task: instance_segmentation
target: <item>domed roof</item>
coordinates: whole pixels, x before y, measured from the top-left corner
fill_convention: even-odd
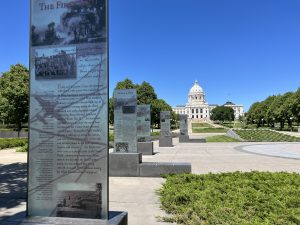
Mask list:
[[[194,93],[199,93],[199,92],[203,93],[203,91],[202,87],[200,87],[197,80],[195,80],[195,82],[192,88],[191,88],[189,93],[191,94]]]

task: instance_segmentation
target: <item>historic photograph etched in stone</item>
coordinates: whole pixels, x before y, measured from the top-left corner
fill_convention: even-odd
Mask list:
[[[51,1],[33,0],[32,8],[33,14],[33,19],[31,29],[31,38],[32,46],[53,45],[61,45],[85,43],[106,42],[106,34],[105,1],[101,0],[81,0],[79,1],[75,0]]]
[[[188,135],[188,126],[187,122],[188,116],[186,115],[179,115],[180,121],[180,134],[183,135]]]
[[[77,71],[76,60],[76,47],[64,47],[60,48],[53,48],[35,49],[35,69],[36,79],[44,80],[63,79],[75,79]]]

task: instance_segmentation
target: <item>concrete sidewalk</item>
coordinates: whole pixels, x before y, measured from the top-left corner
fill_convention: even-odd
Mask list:
[[[174,147],[159,148],[157,140],[154,143],[154,150],[156,154],[152,156],[143,156],[143,162],[188,162],[192,163],[192,172],[196,174],[241,171],[250,171],[254,170],[263,171],[283,171],[296,172],[300,173],[300,165],[299,160],[269,156],[247,152],[238,150],[246,146],[259,144],[261,148],[267,149],[272,146],[277,145],[277,150],[281,148],[287,151],[288,145],[293,145],[293,151],[300,151],[300,143],[286,144],[288,143],[185,143],[178,143],[178,138],[173,138]],[[132,177],[124,178],[114,177],[110,179],[110,210],[117,211],[129,211],[129,225],[141,225],[170,224],[157,221],[156,217],[165,215],[159,206],[159,199],[155,192],[159,189],[164,181],[162,178],[150,178]],[[26,188],[26,163],[27,157],[25,153],[16,153],[12,150],[0,150],[0,225],[2,217],[16,214],[25,210],[26,206],[25,202]],[[191,138],[203,138],[205,134],[199,135],[192,135]]]

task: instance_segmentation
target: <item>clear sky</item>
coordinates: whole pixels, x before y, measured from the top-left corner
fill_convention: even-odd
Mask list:
[[[173,106],[186,103],[188,92],[196,78],[206,94],[206,99],[209,104],[222,104],[229,100],[239,104],[245,104],[246,111],[253,102],[262,100],[268,96],[296,90],[300,85],[300,0],[187,0],[183,1],[175,0],[109,0],[110,39],[110,94],[118,81],[122,80],[127,77],[137,84],[145,80],[154,86],[159,97],[164,99]],[[11,0],[2,2],[2,11],[0,15],[1,26],[0,47],[0,72],[8,71],[10,65],[20,62],[28,66],[29,8],[29,0]]]

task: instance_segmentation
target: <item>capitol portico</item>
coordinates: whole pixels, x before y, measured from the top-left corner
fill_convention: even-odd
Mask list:
[[[175,107],[173,107],[173,111],[178,114],[187,114],[189,118],[197,120],[201,120],[206,121],[210,120],[211,110],[217,106],[219,105],[210,105],[206,102],[205,97],[204,91],[203,90],[200,86],[197,80],[196,80],[193,86],[190,90],[188,96],[188,103],[185,105],[179,105]],[[227,102],[223,105],[225,106],[233,108],[235,116],[235,119],[237,119],[241,116],[245,116],[244,115],[243,105],[237,105],[231,102]]]

